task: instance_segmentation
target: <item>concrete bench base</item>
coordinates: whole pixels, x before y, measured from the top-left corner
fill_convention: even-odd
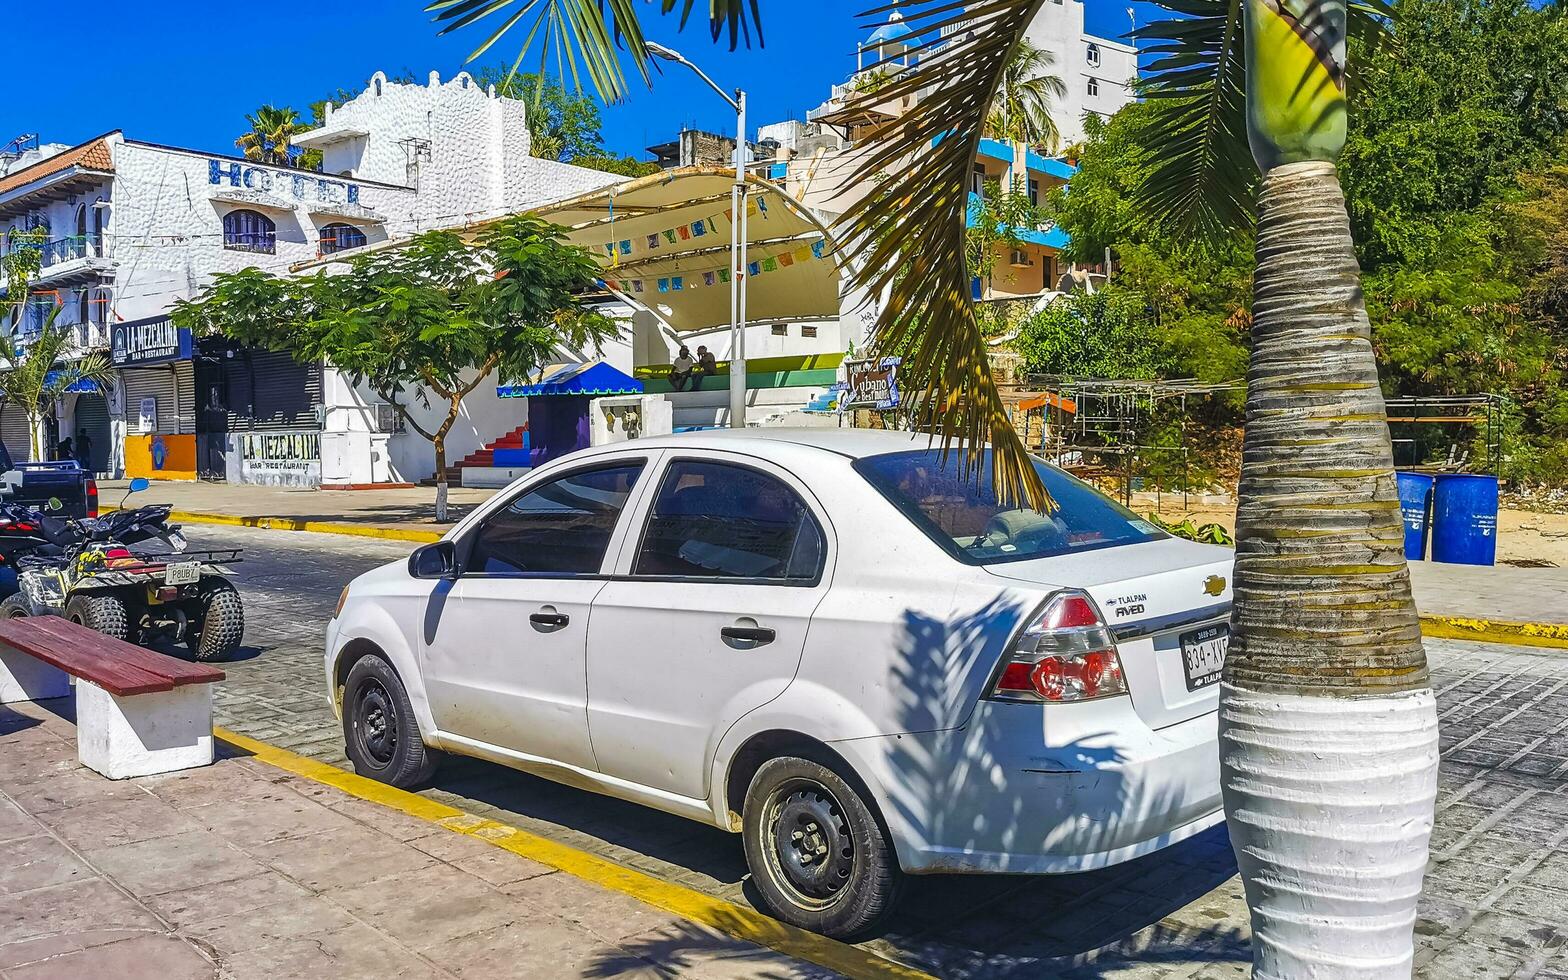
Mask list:
[[[178,687],[171,691],[118,697],[92,683],[78,679],[76,686],[78,761],[110,779],[122,779],[199,767],[213,763],[211,684],[195,684]]]
[[[0,646],[0,704],[68,697],[71,692],[70,676],[64,671],[26,654]]]

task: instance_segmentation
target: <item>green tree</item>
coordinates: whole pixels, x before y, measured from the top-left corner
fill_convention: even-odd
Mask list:
[[[289,151],[294,136],[309,128],[301,123],[298,112],[292,108],[264,105],[245,117],[250,129],[235,140],[235,145],[243,151],[245,158],[261,163],[280,166],[292,166]]]
[[[1038,205],[1015,184],[1004,190],[998,180],[986,181],[985,192],[970,202],[968,227],[966,231],[966,260],[971,276],[978,277],[988,284],[993,281],[1000,249],[1019,249],[1024,244],[1018,232],[1043,228],[1050,222],[1049,208]]]
[[[1176,16],[1144,28],[1156,78],[1148,93],[1168,116],[1155,133],[1158,161],[1142,188],[1145,205],[1175,224],[1210,231],[1249,221],[1257,186],[1257,250],[1231,647],[1221,689],[1221,786],[1253,921],[1255,975],[1409,975],[1413,952],[1413,925],[1432,822],[1437,772],[1436,713],[1406,569],[1387,424],[1349,220],[1334,164],[1346,137],[1346,35],[1381,32],[1383,7],[1337,0],[1167,0]],[[871,136],[859,173],[866,179],[891,172],[886,195],[870,195],[849,210],[845,242],[862,253],[858,285],[884,295],[877,339],[884,348],[902,349],[943,440],[960,440],[972,464],[990,441],[995,486],[1002,496],[1051,507],[1002,403],[987,360],[987,342],[970,303],[965,249],[966,185],[1002,74],[1043,0],[999,0],[966,9],[966,31],[873,98],[919,100],[912,110]],[[484,48],[533,12],[532,38],[563,41],[608,99],[626,91],[616,38],[647,80],[648,53],[632,0],[438,0],[430,6],[452,31],[488,14],[510,11]],[[915,35],[935,36],[953,14],[946,0],[926,0],[900,8]],[[716,0],[708,6],[714,34],[748,28],[758,6],[745,0]]]
[[[73,346],[73,332],[68,328],[55,325],[62,307],[55,305],[47,314],[41,332],[25,345],[19,344],[15,333],[7,331],[0,335],[0,361],[5,365],[0,377],[0,401],[17,405],[28,418],[32,460],[46,459],[46,449],[41,442],[42,421],[53,409],[53,405],[74,385],[86,380],[106,388],[114,373],[108,360],[100,353],[91,353],[75,360],[63,360]]]
[[[1061,77],[1051,71],[1056,65],[1055,54],[1020,39],[1002,73],[986,127],[990,135],[1000,139],[1020,142],[1055,152],[1060,142],[1060,131],[1051,111],[1052,101],[1066,98],[1067,88]]]
[[[361,256],[351,261],[348,272],[301,278],[278,277],[253,269],[220,275],[195,301],[176,304],[174,322],[203,333],[220,332],[242,342],[289,353],[305,363],[324,360],[362,382],[396,409],[410,428],[432,442],[435,458],[437,520],[447,519],[446,437],[461,414],[464,398],[494,377],[506,384],[525,380],[547,362],[558,348],[581,350],[597,346],[617,331],[614,322],[584,306],[582,296],[598,277],[598,266],[586,251],[563,241],[564,230],[527,215],[515,215],[489,226],[475,246],[449,230],[416,235],[407,248]],[[414,401],[428,408],[434,400],[446,410],[436,425],[412,410]]]

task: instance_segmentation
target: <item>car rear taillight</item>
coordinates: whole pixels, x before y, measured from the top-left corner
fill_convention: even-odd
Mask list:
[[[99,492],[95,479],[88,479],[86,483],[86,516],[90,518],[97,518],[99,514]]]
[[[1085,593],[1065,590],[1053,596],[1018,636],[988,697],[993,700],[1051,703],[1078,702],[1128,693],[1126,681],[1112,634],[1093,602]]]

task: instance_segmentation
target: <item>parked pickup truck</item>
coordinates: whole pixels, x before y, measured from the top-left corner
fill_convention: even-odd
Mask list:
[[[51,498],[57,498],[63,505],[63,510],[55,512],[57,516],[98,517],[98,488],[92,474],[74,461],[16,463],[4,443],[0,441],[0,493],[8,502],[42,510]]]

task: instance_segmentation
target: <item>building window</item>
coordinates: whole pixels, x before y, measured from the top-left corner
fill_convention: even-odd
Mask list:
[[[1038,180],[1034,178],[1029,178],[1027,183],[1028,189],[1028,198],[1031,203],[1038,206],[1041,203],[1040,198],[1040,185]]]
[[[274,221],[255,211],[240,208],[225,214],[223,218],[224,245],[225,249],[272,254],[276,251],[276,230]]]
[[[986,171],[983,165],[977,163],[973,165],[971,179],[970,192],[983,198],[984,194],[986,177]]]
[[[782,323],[776,323],[772,325],[771,331],[773,336],[787,336],[788,334],[787,325]]]
[[[1089,77],[1087,83],[1087,94],[1092,97],[1099,96],[1099,82],[1097,78],[1093,77]]]
[[[320,251],[324,256],[351,249],[367,246],[367,238],[363,231],[349,224],[339,222],[329,224],[322,228],[320,238]]]
[[[1087,43],[1086,50],[1086,60],[1088,65],[1092,67],[1098,67],[1101,63],[1101,51],[1097,43]]]
[[[815,326],[802,326],[801,331],[801,336],[804,338],[816,338],[818,335],[818,328]]]

